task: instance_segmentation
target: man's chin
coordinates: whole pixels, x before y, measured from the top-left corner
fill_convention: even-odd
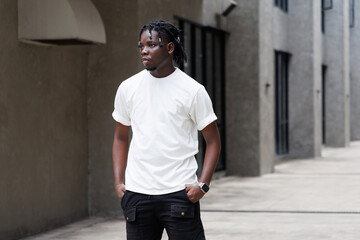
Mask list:
[[[145,69],[151,72],[156,70],[156,67],[145,67]]]

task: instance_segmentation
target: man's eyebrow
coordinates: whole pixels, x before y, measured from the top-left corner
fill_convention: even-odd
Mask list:
[[[142,43],[140,40],[138,43],[139,46],[145,44],[159,44],[157,41],[153,40],[146,40],[146,41]]]

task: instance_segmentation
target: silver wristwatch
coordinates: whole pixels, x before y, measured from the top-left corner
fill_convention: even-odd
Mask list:
[[[199,182],[199,185],[201,190],[204,194],[208,192],[210,188],[209,187],[208,185],[202,182]]]

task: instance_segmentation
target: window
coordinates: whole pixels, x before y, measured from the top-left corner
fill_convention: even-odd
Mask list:
[[[322,0],[322,10],[329,10],[333,8],[333,4],[332,0]]]
[[[225,67],[225,37],[226,33],[223,31],[209,27],[205,27],[180,18],[175,19],[177,25],[183,34],[184,45],[188,60],[183,66],[179,66],[181,69],[200,83],[204,85],[213,103],[214,110],[218,118],[217,123],[220,134],[223,149],[225,149]],[[198,174],[201,172],[202,168],[205,150],[205,144],[199,136],[199,152],[197,156],[199,168]],[[216,171],[225,170],[225,151],[221,151]]]
[[[286,12],[288,11],[288,0],[274,0],[274,4],[275,6],[280,8],[281,9]]]
[[[349,24],[350,28],[353,28],[354,27],[355,19],[355,15],[354,0],[349,0]]]
[[[322,33],[325,33],[325,11],[328,10],[332,9],[333,7],[333,5],[332,0],[322,0],[321,3],[321,23]]]
[[[322,65],[322,143],[325,144],[326,142],[326,70],[328,68],[324,65]]]
[[[288,70],[289,54],[284,52],[275,51],[275,139],[275,145],[277,155],[283,155],[289,153],[289,124],[288,89]]]

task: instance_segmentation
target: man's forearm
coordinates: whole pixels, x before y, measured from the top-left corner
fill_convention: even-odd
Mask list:
[[[118,184],[123,184],[124,182],[125,172],[127,161],[128,148],[129,144],[128,142],[129,141],[116,139],[117,140],[114,140],[113,148],[112,153],[113,151],[113,161],[114,181],[115,185]]]
[[[206,150],[205,154],[203,167],[201,175],[199,179],[200,182],[203,182],[209,185],[214,172],[217,165],[219,155],[220,151],[220,144],[215,141],[211,143],[206,145]]]
[[[202,131],[204,138],[206,142],[206,150],[205,152],[203,168],[199,181],[208,184],[210,184],[211,179],[215,170],[218,160],[221,148],[221,145],[219,133],[216,124],[216,122],[213,122]]]
[[[204,158],[204,162],[202,172],[199,181],[205,183],[209,185],[217,164],[221,146],[219,133],[215,121],[208,126],[202,130],[202,133],[206,142],[206,150]],[[199,186],[192,186],[186,188],[187,193],[189,200],[195,203],[201,199],[204,195]]]
[[[112,152],[113,163],[114,181],[115,185],[122,184],[124,183],[126,164],[127,166],[127,160],[129,145],[129,131],[130,127],[128,126],[123,125],[119,123],[116,123]]]

